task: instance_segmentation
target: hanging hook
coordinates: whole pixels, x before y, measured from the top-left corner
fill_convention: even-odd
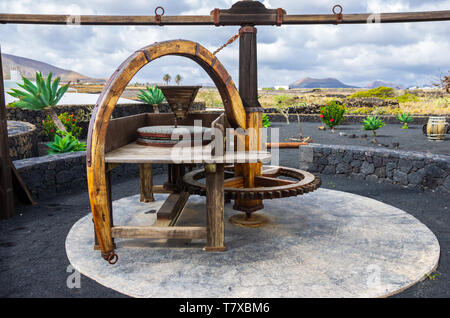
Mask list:
[[[343,22],[343,16],[342,11],[343,13],[343,7],[340,5],[335,5],[332,10],[332,11],[336,16],[337,14],[337,20],[336,25]],[[339,9],[339,11],[336,10]]]
[[[163,7],[159,6],[155,8],[155,19],[157,23],[161,26],[162,25],[161,18],[164,15],[165,11]],[[160,13],[157,12],[160,11]]]

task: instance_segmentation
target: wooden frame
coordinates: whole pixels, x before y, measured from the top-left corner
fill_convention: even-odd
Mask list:
[[[162,124],[161,120],[170,122],[174,119],[172,114],[142,114],[115,121],[112,125],[115,129],[109,129],[110,118],[118,99],[130,80],[143,66],[160,57],[168,55],[175,55],[187,57],[198,63],[210,76],[218,88],[223,101],[228,119],[234,126],[246,128],[246,118],[241,99],[232,79],[218,59],[198,43],[182,40],[176,40],[152,44],[137,51],[128,58],[116,71],[111,77],[102,92],[92,115],[88,135],[87,162],[87,171],[89,194],[98,245],[101,251],[102,257],[109,260],[114,252],[114,245],[113,238],[118,235],[131,236],[133,232],[142,235],[154,237],[157,231],[159,237],[164,238],[173,237],[178,229],[173,226],[171,231],[150,229],[128,229],[113,226],[112,221],[111,201],[109,195],[110,187],[107,172],[114,167],[105,161],[105,153],[127,144],[135,138],[135,128],[142,126],[154,118],[158,118],[158,124]],[[208,225],[217,229],[208,231],[209,237],[214,233],[214,238],[207,239],[208,250],[223,250],[223,200],[215,200],[220,208],[208,209],[209,221]],[[210,179],[216,188],[212,189],[212,195],[216,196],[223,184],[223,158],[219,158],[216,171]],[[164,225],[174,225],[178,216],[184,206],[183,200],[188,198],[178,198],[177,202],[172,209],[174,213],[170,215],[170,222]],[[113,138],[107,138],[107,134],[113,134]],[[118,160],[116,164],[122,162]],[[143,161],[141,163],[151,163]]]

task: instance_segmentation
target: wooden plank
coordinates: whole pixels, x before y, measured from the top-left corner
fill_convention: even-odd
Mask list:
[[[205,249],[207,251],[225,251],[226,249],[224,242],[224,164],[205,164],[207,196],[206,194],[207,227],[207,243]]]
[[[0,208],[0,219],[6,219],[12,217],[14,214],[14,196],[12,178],[12,172],[10,166],[11,160],[9,156],[8,138],[6,112],[5,97],[2,66],[1,49],[0,50],[0,68],[1,72],[0,77]]]
[[[172,193],[172,191],[165,189],[163,185],[153,185],[152,188],[153,193],[159,193],[163,194]]]
[[[182,212],[189,197],[189,192],[184,192],[170,194],[157,213],[157,220],[165,220],[169,221],[168,226],[174,225],[177,221]]]
[[[224,187],[227,188],[227,187],[232,188],[243,188],[244,186],[244,180],[242,176],[238,177],[235,177],[227,179],[225,179],[224,183]]]
[[[35,205],[36,203],[28,188],[17,170],[14,165],[12,161],[10,161],[10,169],[11,167],[13,186],[14,192],[18,197],[21,202],[32,205]]]
[[[154,227],[132,226],[119,226],[111,228],[112,237],[117,238],[136,238],[159,239],[205,239],[207,232],[206,227]]]
[[[139,164],[140,178],[140,202],[154,202],[155,200],[154,198],[152,189],[153,185],[153,177],[152,166],[151,164],[147,164],[143,163],[145,164]]]
[[[181,149],[140,145],[133,141],[132,143],[114,150],[105,154],[105,163],[159,163],[192,164],[208,162],[215,163],[224,163],[251,162],[255,163],[260,162],[266,162],[270,160],[270,153],[263,151],[239,152],[226,154],[223,156],[211,156],[211,144],[199,147],[189,147]]]
[[[297,183],[297,181],[287,180],[269,177],[261,176],[256,176],[255,179],[255,187],[272,187],[286,185],[293,184]]]
[[[16,14],[0,13],[0,23],[5,24],[43,24],[66,25],[71,21],[84,25],[160,25],[154,15],[146,16],[100,15],[84,15],[76,16],[77,20],[73,20],[74,16],[66,15],[34,14]],[[390,13],[380,13],[380,23],[428,22],[429,21],[446,21],[450,20],[450,10],[445,10],[441,11],[410,12]],[[240,25],[244,24],[263,25],[275,25],[276,20],[273,14],[248,14],[242,15],[223,14],[220,25]],[[212,15],[196,15],[174,16],[165,15],[161,17],[161,25],[214,25],[214,19]],[[283,14],[283,24],[336,24],[336,16],[332,14],[291,15],[287,14]],[[362,14],[343,14],[343,20],[342,24],[366,24],[371,14],[364,13]]]

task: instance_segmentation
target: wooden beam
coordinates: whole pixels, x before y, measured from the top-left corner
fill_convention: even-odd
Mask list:
[[[288,180],[275,178],[262,176],[255,176],[255,187],[273,187],[277,186],[288,185],[297,183],[297,181]]]
[[[1,53],[1,48],[0,50],[0,125],[0,219],[6,219],[12,217],[14,214],[14,193],[12,179],[12,173],[10,165],[11,160],[9,154],[7,124],[4,86]]]
[[[71,25],[78,23],[82,25],[170,25],[214,25],[214,19],[212,15],[207,15],[165,16],[161,16],[161,24],[156,20],[155,16],[133,16],[111,15],[82,15],[78,16],[72,15],[26,14],[14,14],[0,13],[0,24],[38,24]],[[450,10],[438,11],[410,12],[370,14],[343,14],[343,20],[340,24],[365,24],[370,17],[376,16],[380,18],[379,23],[386,23],[424,22],[437,21],[446,21],[450,20]],[[244,24],[265,25],[275,25],[274,20],[272,16],[257,14],[224,14],[222,20],[227,22],[218,25],[240,25]],[[298,25],[309,24],[336,24],[336,15],[332,14],[295,15],[283,14],[282,24]]]
[[[160,239],[206,239],[206,227],[157,227],[123,226],[111,227],[111,233],[113,238],[137,238]]]
[[[146,202],[146,203],[155,201],[152,189],[153,187],[153,177],[152,164],[148,164],[142,163],[144,164],[139,164],[140,178],[140,202]]]
[[[224,164],[206,164],[205,167],[207,192],[206,199],[207,225],[207,243],[205,247],[205,251],[217,252],[226,250],[224,242]]]
[[[36,204],[29,190],[14,165],[12,161],[10,161],[10,165],[12,173],[12,177],[14,193],[15,193],[20,201],[27,204],[34,205]]]
[[[166,221],[169,227],[175,224],[179,217],[189,197],[189,192],[184,192],[170,194],[157,213],[157,225],[159,220]]]

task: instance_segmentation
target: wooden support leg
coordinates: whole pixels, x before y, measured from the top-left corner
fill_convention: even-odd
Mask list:
[[[206,174],[207,195],[206,198],[207,220],[207,244],[205,248],[206,251],[225,251],[226,249],[224,242],[224,164],[206,164],[205,168]]]
[[[110,171],[106,171],[106,191],[108,206],[109,213],[110,227],[114,226],[113,220],[112,199],[111,177],[111,173]],[[97,235],[94,228],[94,250],[100,250],[100,247]],[[116,248],[116,246],[114,242],[114,239],[112,238],[113,247]]]
[[[140,174],[140,201],[143,202],[155,202],[154,197],[152,189],[153,187],[153,183],[152,166],[151,164],[147,164],[143,163],[145,164],[139,164]]]
[[[92,214],[94,222],[96,235],[103,259],[107,259],[113,256],[115,246],[113,239],[111,236],[112,217],[110,183],[109,173],[106,172],[106,167],[100,163],[98,167],[88,166],[87,170],[88,174],[89,192]]]

